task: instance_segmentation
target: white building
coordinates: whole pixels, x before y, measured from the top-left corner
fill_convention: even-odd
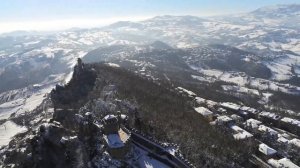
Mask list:
[[[274,155],[274,154],[278,152],[274,149],[270,147],[263,143],[259,145],[259,151],[268,156]]]
[[[246,127],[253,129],[258,129],[258,128],[262,123],[263,122],[250,118],[252,119],[248,119],[245,123]]]
[[[196,112],[200,114],[210,121],[212,121],[213,116],[213,112],[212,112],[208,109],[204,107],[196,107],[198,108],[194,108]]]
[[[299,127],[300,130],[300,121],[298,120],[286,117],[283,118],[279,121],[293,125],[297,127]]]
[[[223,116],[218,116],[216,120],[216,124],[221,125],[229,125],[234,124],[234,120],[231,118],[225,115],[221,115]]]
[[[277,139],[277,143],[278,142],[282,144],[288,144],[289,140],[286,138],[282,136],[278,136],[280,137]]]
[[[253,135],[241,128],[235,125],[234,125],[230,127],[234,132],[233,137],[235,138],[233,139],[240,140],[241,140],[253,137]]]
[[[223,108],[222,109],[221,107],[217,109],[217,111],[223,114],[227,113],[227,110]]]
[[[259,113],[259,116],[262,117],[268,118],[274,120],[279,120],[281,117],[278,115],[274,113],[264,111],[264,112]]]
[[[190,97],[196,97],[196,94],[193,92],[182,87],[177,87],[176,89],[181,93],[185,93]]]
[[[287,143],[289,144],[297,147],[300,148],[300,140],[295,138],[291,140]]]
[[[259,125],[258,129],[259,131],[267,134],[271,136],[277,137],[279,133],[273,129],[264,125]]]
[[[237,111],[239,110],[241,106],[237,104],[230,102],[224,102],[220,104],[221,106],[222,107],[230,110]]]
[[[200,97],[196,97],[195,100],[199,105],[205,104],[206,100],[206,99]]]
[[[279,160],[271,159],[269,159],[268,162],[270,165],[276,168],[300,168],[300,167],[291,162],[290,160],[286,158],[283,158]]]
[[[230,117],[237,123],[239,123],[243,122],[243,118],[236,114],[232,114]]]
[[[258,114],[259,112],[257,109],[245,106],[243,106],[239,109],[242,111],[243,111],[254,114]]]
[[[211,108],[215,108],[213,107],[219,104],[218,103],[214,101],[210,100],[206,100],[206,103],[207,107]]]

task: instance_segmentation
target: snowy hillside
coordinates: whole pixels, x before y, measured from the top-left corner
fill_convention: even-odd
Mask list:
[[[201,82],[228,82],[232,83],[222,85],[222,91],[238,90],[239,92],[258,96],[261,104],[267,104],[271,95],[280,92],[293,95],[299,94],[300,80],[300,32],[299,28],[300,18],[300,5],[278,5],[270,7],[266,7],[244,14],[202,18],[194,16],[159,16],[139,22],[122,21],[101,28],[69,30],[51,33],[27,32],[21,32],[8,33],[0,35],[0,118],[6,120],[12,115],[19,115],[32,110],[42,102],[46,95],[56,84],[63,83],[71,77],[71,72],[77,58],[84,58],[86,62],[101,61],[112,62],[123,67],[129,68],[139,74],[152,80],[167,79],[175,72],[181,72],[175,80],[186,80],[191,78]]]
[[[116,34],[121,34],[129,36],[135,35],[144,36],[148,39],[160,40],[174,47],[181,48],[190,48],[205,44],[223,44],[236,47],[245,50],[257,53],[261,59],[259,60],[269,67],[273,73],[272,79],[280,81],[288,80],[299,75],[299,67],[300,39],[298,25],[300,17],[299,12],[300,10],[299,5],[279,5],[272,7],[267,7],[245,14],[220,17],[200,18],[192,16],[160,16],[137,23],[129,22],[120,22],[104,28],[102,30],[110,31]]]

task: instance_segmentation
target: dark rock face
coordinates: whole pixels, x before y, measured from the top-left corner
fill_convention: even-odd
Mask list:
[[[58,122],[53,120],[40,126],[39,131],[30,141],[30,147],[32,152],[25,162],[27,166],[25,167],[40,167],[44,168],[61,167],[76,167],[83,168],[87,166],[89,161],[93,159],[97,155],[101,154],[100,150],[101,148],[100,136],[101,132],[100,127],[94,123],[94,118],[90,113],[86,113],[84,117],[78,114],[72,118],[75,120],[72,122],[78,126],[75,128],[66,129],[66,125],[62,125]],[[68,115],[68,111],[67,113],[61,112],[60,115],[64,114]]]
[[[26,163],[28,164],[28,167],[43,167],[47,168],[54,167],[72,167],[65,154],[65,149],[62,145],[61,143],[61,139],[64,134],[66,134],[66,130],[58,123],[56,122],[52,122],[54,123],[50,123],[44,124],[40,126],[38,134],[32,138],[30,143],[31,145],[31,149],[32,151],[31,156]]]
[[[77,127],[77,123],[75,117],[76,112],[77,114],[77,110],[69,109],[56,109],[53,115],[53,119],[56,121],[60,122],[64,127],[69,128],[75,128]]]
[[[89,112],[87,112],[84,117],[80,117],[80,115],[78,115],[81,119],[78,124],[79,124],[79,133],[78,131],[79,138],[86,139],[92,139],[98,135],[102,133],[100,126],[95,123],[93,114]]]
[[[83,97],[87,96],[89,91],[93,88],[96,79],[96,75],[95,71],[91,68],[82,63],[81,59],[78,59],[78,64],[74,67],[74,71],[73,76],[70,82],[70,83],[65,86],[63,86],[57,85],[55,89],[51,91],[51,99],[53,100],[55,107],[53,108],[63,108],[67,106],[69,107],[71,106],[78,107],[79,104],[77,104],[79,100]]]

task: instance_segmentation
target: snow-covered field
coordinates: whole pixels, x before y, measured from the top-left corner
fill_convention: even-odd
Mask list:
[[[9,100],[0,104],[0,119],[7,119],[9,118],[11,114],[19,115],[23,113],[29,112],[33,110],[43,102],[47,95],[55,86],[58,83],[62,82],[64,79],[64,74],[59,74],[61,75],[56,75],[55,78],[49,81],[47,80],[37,85],[35,85],[20,89],[6,92],[2,93],[0,98],[3,99],[7,99]],[[13,93],[18,93],[18,92],[23,94],[16,95]],[[10,97],[14,97],[15,98],[10,98]]]
[[[7,145],[10,141],[12,137],[18,133],[24,132],[28,130],[26,129],[28,128],[20,126],[11,121],[6,121],[6,122],[0,125],[0,146]]]
[[[283,84],[270,80],[263,79],[251,77],[242,72],[227,72],[214,69],[206,70],[207,69],[198,68],[194,66],[190,67],[196,70],[204,76],[200,78],[200,77],[194,78],[199,80],[201,81],[210,80],[212,78],[215,80],[226,81],[224,82],[232,83],[236,85],[235,90],[239,90],[242,92],[247,92],[249,91],[255,93],[253,94],[258,94],[257,90],[262,91],[270,90],[274,91],[278,91],[279,90],[286,93],[293,94],[300,94],[300,87],[295,86],[288,84]],[[242,88],[237,88],[237,86],[239,86]],[[248,87],[250,88],[245,88]]]
[[[300,75],[298,70],[300,65],[300,56],[293,55],[289,54],[288,54],[274,60],[273,62],[267,62],[265,63],[268,67],[273,73],[273,79],[280,81],[285,80],[287,80],[291,78],[293,74],[292,71],[292,67],[296,68],[295,73],[295,74],[299,76]]]
[[[45,81],[39,84],[16,90],[5,92],[1,94],[2,103],[4,99],[9,100],[1,104],[0,105],[0,120],[8,119],[7,121],[0,126],[0,145],[7,145],[11,138],[18,133],[28,130],[26,127],[20,126],[14,123],[9,119],[11,115],[17,116],[25,113],[29,113],[33,110],[40,105],[57,83],[60,83],[64,78],[64,74],[56,75],[55,78],[49,81],[45,80]]]
[[[221,86],[224,91],[260,95],[262,104],[266,104],[272,94],[268,91],[279,91],[291,94],[300,94],[300,87],[289,84],[283,84],[278,81],[288,80],[296,76],[300,76],[300,53],[299,23],[287,22],[285,18],[291,16],[299,18],[299,11],[283,13],[276,8],[266,10],[255,11],[248,14],[203,18],[188,16],[160,16],[132,24],[123,24],[92,29],[84,29],[76,31],[64,31],[45,36],[41,35],[33,36],[27,35],[18,39],[18,43],[13,43],[0,51],[0,76],[9,69],[26,66],[38,72],[48,68],[52,70],[50,76],[45,76],[45,81],[33,86],[27,86],[19,89],[7,91],[0,94],[0,119],[7,119],[13,114],[17,115],[31,111],[41,104],[45,97],[58,82],[66,83],[70,80],[72,75],[71,71],[76,62],[76,58],[81,58],[88,52],[99,47],[117,45],[128,45],[135,49],[111,51],[102,57],[112,58],[130,62],[139,68],[135,72],[157,81],[148,69],[156,67],[152,63],[131,58],[132,55],[146,51],[151,51],[154,47],[149,47],[145,49],[144,45],[153,43],[153,41],[160,40],[175,48],[183,49],[210,44],[224,44],[255,53],[247,55],[240,55],[241,59],[249,62],[254,60],[267,66],[272,71],[272,78],[266,79],[254,78],[243,72],[233,71],[222,71],[205,67],[190,66],[198,72],[197,76],[193,73],[192,78],[205,82],[225,81],[231,84]],[[204,58],[214,57],[213,52],[207,48],[201,52],[194,55],[194,60],[185,55],[181,55],[187,62],[198,61]],[[196,95],[192,92],[180,87],[176,89],[191,96]],[[216,48],[215,52],[225,57],[230,54]],[[151,168],[151,162],[146,158],[141,162]],[[18,79],[23,77],[22,71],[27,71],[20,68]],[[110,66],[118,67],[122,64],[109,63]],[[273,13],[279,14],[277,18],[271,17]],[[47,77],[54,77],[48,81]],[[168,80],[168,75],[164,75]]]

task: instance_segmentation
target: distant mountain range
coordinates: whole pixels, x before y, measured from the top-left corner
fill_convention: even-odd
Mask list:
[[[25,89],[26,87],[41,83],[49,80],[49,76],[57,81],[58,76],[63,81],[71,71],[78,57],[82,58],[87,61],[109,61],[125,65],[125,61],[133,63],[136,67],[153,66],[147,61],[154,61],[145,56],[154,57],[157,62],[161,61],[157,55],[146,54],[155,50],[159,50],[158,54],[174,53],[183,63],[191,69],[207,76],[209,70],[231,73],[241,73],[251,78],[265,79],[271,83],[286,84],[297,89],[300,85],[300,28],[300,5],[280,5],[261,8],[249,13],[225,16],[209,17],[202,18],[194,16],[175,16],[165,15],[138,22],[122,21],[101,28],[85,29],[71,29],[64,31],[52,33],[29,32],[19,31],[0,35],[0,92],[5,98],[5,93],[9,94],[11,90]],[[172,67],[165,64],[161,64],[161,68]],[[293,92],[288,89],[288,93]]]
[[[248,13],[213,17],[179,16],[164,15],[138,22],[122,21],[104,27],[88,29],[73,28],[68,30],[56,32],[35,32],[17,31],[0,35],[0,126],[12,125],[13,133],[8,135],[0,131],[0,145],[6,145],[12,136],[27,129],[10,123],[9,121],[37,128],[48,119],[52,118],[53,106],[49,94],[52,89],[56,87],[59,93],[55,104],[59,104],[61,100],[72,100],[73,106],[64,106],[68,109],[79,106],[88,111],[93,103],[100,103],[94,107],[103,110],[130,107],[129,99],[135,106],[152,107],[142,112],[149,117],[147,121],[161,131],[161,137],[165,134],[160,127],[167,125],[168,133],[180,143],[185,144],[186,135],[195,134],[196,140],[191,138],[189,144],[196,144],[195,151],[204,151],[201,155],[196,154],[189,157],[199,165],[232,164],[227,161],[237,157],[236,150],[240,150],[239,146],[234,151],[229,147],[222,149],[222,140],[234,147],[233,140],[224,138],[207,123],[203,124],[198,121],[198,113],[193,112],[193,108],[198,101],[204,102],[210,108],[221,102],[230,102],[238,105],[251,107],[255,110],[270,111],[277,115],[300,119],[300,4],[292,5],[279,5],[261,8]],[[123,93],[122,101],[108,95],[118,95],[114,90],[115,83]],[[184,126],[192,133],[186,134],[179,134],[171,129]],[[0,151],[22,151],[18,145],[10,145],[14,150],[0,147]],[[165,123],[165,119],[173,116],[173,109],[178,112],[172,124]],[[195,127],[175,122],[182,119],[186,122],[194,121]],[[189,107],[189,119],[182,115],[186,110],[182,103]],[[86,64],[88,73],[93,79],[81,72]],[[83,60],[83,64],[74,68],[79,57]],[[200,125],[199,130],[208,134],[204,136],[194,131]],[[23,142],[20,138],[30,134],[21,135],[14,143]],[[210,164],[205,161],[199,160],[199,156],[209,159]],[[134,98],[142,100],[143,104],[136,104]],[[212,141],[201,143],[206,137],[207,135]],[[185,146],[185,152],[190,153],[191,146]],[[62,114],[62,118],[68,119],[69,112]],[[96,101],[88,100],[89,96],[100,99]],[[161,120],[162,125],[155,125],[156,120]],[[85,97],[91,89],[94,93]],[[153,109],[159,109],[159,113],[153,113]],[[29,144],[24,139],[24,143],[27,148]],[[181,96],[177,99],[173,99],[174,95]],[[228,154],[226,150],[230,152],[228,158],[223,155]],[[212,151],[217,151],[212,155],[207,155]],[[155,133],[152,127],[146,128]],[[81,103],[75,102],[80,97]],[[165,118],[159,117],[163,112]],[[196,94],[198,99],[192,99]],[[154,122],[150,116],[155,116]],[[69,83],[68,87],[61,86]],[[82,107],[87,101],[91,102]],[[204,146],[199,147],[198,142]],[[58,135],[54,130],[53,135]],[[85,86],[88,80],[89,86]],[[109,99],[113,99],[113,105]],[[103,164],[107,161],[102,159]]]

